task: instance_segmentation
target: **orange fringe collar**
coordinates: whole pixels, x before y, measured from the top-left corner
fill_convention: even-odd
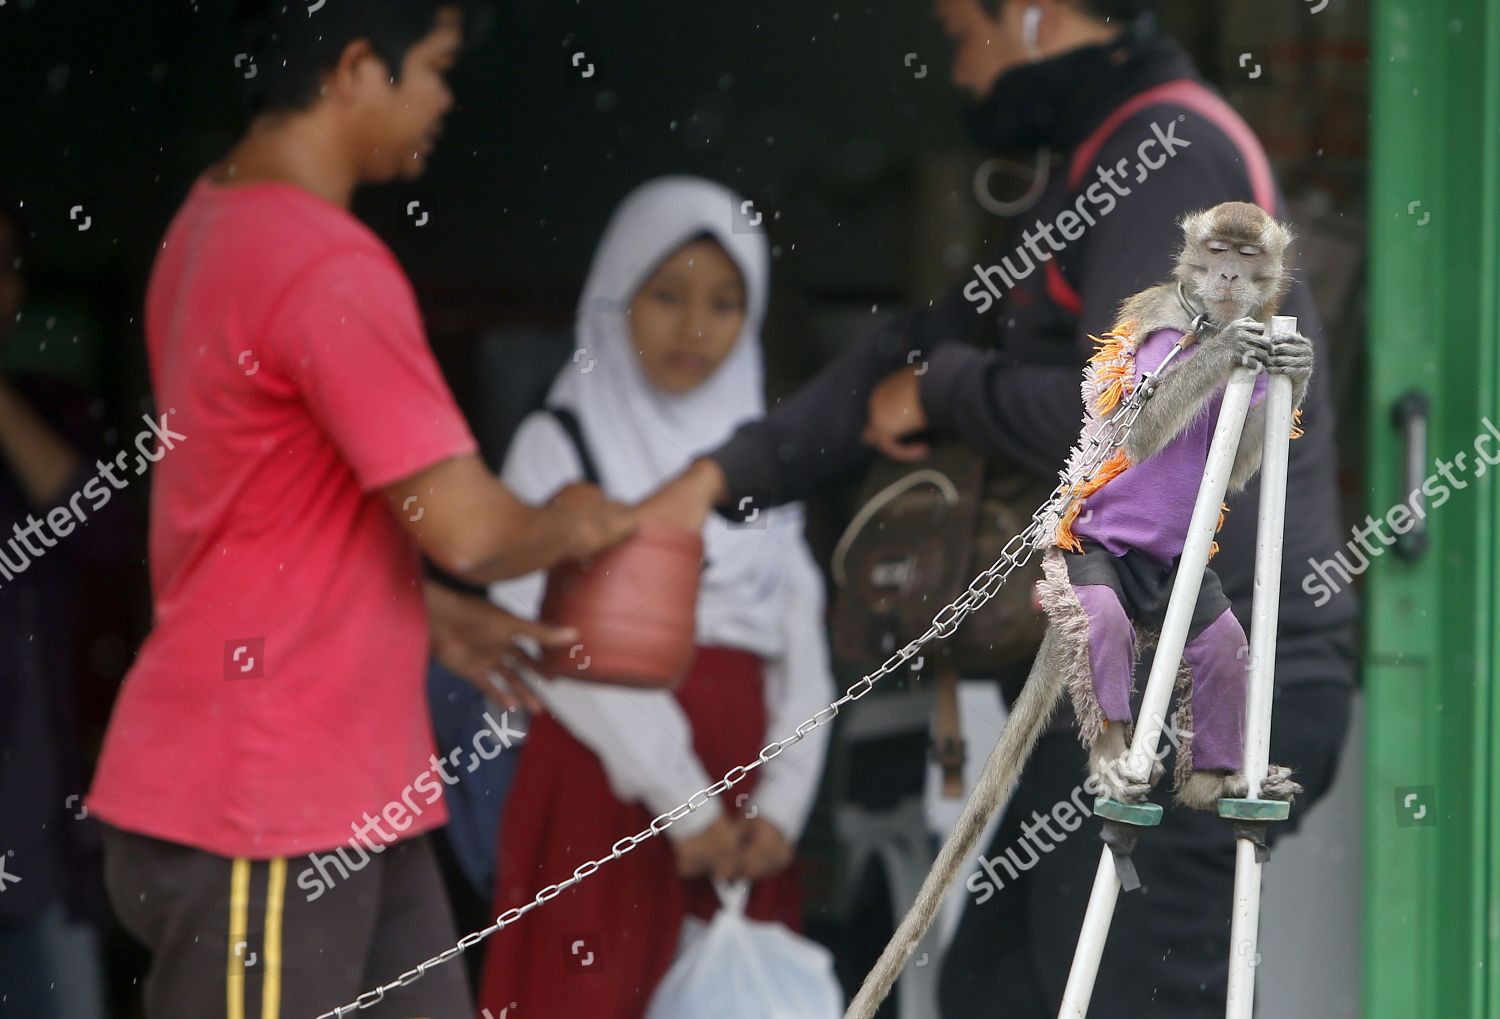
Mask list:
[[[1134,322],[1123,321],[1101,336],[1089,336],[1097,348],[1084,369],[1085,407],[1094,419],[1102,421],[1128,399],[1135,387],[1135,359]],[[1084,500],[1131,466],[1124,450],[1120,449],[1098,467],[1091,476],[1074,485],[1067,509],[1060,518],[1056,540],[1057,546],[1077,552],[1082,552],[1082,545],[1072,529]]]

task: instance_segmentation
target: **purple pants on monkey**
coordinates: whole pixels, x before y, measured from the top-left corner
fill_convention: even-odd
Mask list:
[[[1085,745],[1091,744],[1106,723],[1132,721],[1131,698],[1137,654],[1137,631],[1160,631],[1177,568],[1165,568],[1134,550],[1120,557],[1085,539],[1082,554],[1050,549],[1045,562],[1041,597],[1052,621],[1073,645],[1069,652],[1076,665],[1069,686]],[[1240,771],[1243,761],[1248,649],[1246,637],[1212,569],[1206,570],[1192,616],[1178,680],[1173,728],[1182,734],[1178,755],[1178,784],[1190,770]]]

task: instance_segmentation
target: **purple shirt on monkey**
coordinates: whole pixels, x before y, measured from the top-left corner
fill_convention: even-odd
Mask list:
[[[1129,549],[1140,551],[1162,566],[1167,568],[1181,555],[1225,392],[1222,387],[1185,431],[1154,456],[1130,468],[1083,500],[1073,532],[1106,548],[1112,555],[1121,556]],[[1156,369],[1183,334],[1173,329],[1161,329],[1151,333],[1135,351],[1135,381],[1138,385],[1147,372]],[[1257,375],[1252,397],[1252,408],[1264,398],[1268,377],[1263,371]],[[1187,347],[1173,364],[1183,363],[1200,349],[1196,343]]]

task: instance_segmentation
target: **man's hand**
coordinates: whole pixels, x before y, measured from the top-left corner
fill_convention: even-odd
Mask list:
[[[795,856],[795,847],[774,824],[762,817],[744,819],[739,825],[739,850],[737,868],[740,877],[754,881],[780,873],[793,863]]]
[[[703,458],[694,462],[682,473],[640,504],[638,511],[639,518],[664,522],[696,533],[700,531],[713,507],[725,497],[727,486],[721,469],[712,459]]]
[[[535,639],[543,648],[565,648],[576,644],[580,637],[574,628],[552,626],[521,619],[480,598],[462,594],[429,580],[423,586],[430,625],[432,654],[447,668],[471,682],[487,695],[498,698],[509,711],[522,706],[534,713],[543,712],[543,705],[520,677],[518,665],[537,666],[535,659],[513,642],[518,635]]]
[[[706,876],[714,876],[728,881],[738,876],[739,846],[735,825],[722,814],[703,832],[684,840],[671,842],[676,857],[677,875],[685,880]]]
[[[928,422],[920,403],[919,378],[914,368],[902,368],[886,377],[873,389],[869,398],[867,423],[862,438],[864,442],[894,460],[910,462],[925,458],[930,450],[926,444],[903,442],[903,438],[926,429]]]
[[[570,515],[573,519],[573,542],[568,552],[568,558],[583,559],[616,544],[628,536],[636,527],[636,510],[632,507],[609,501],[597,487],[584,483],[573,483],[559,490],[547,503],[547,509]]]

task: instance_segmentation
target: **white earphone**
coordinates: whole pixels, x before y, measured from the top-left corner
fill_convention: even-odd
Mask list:
[[[1035,60],[1040,57],[1039,42],[1039,30],[1043,12],[1041,6],[1037,4],[1030,4],[1023,13],[1022,29],[1023,33],[1023,45],[1029,58]]]

